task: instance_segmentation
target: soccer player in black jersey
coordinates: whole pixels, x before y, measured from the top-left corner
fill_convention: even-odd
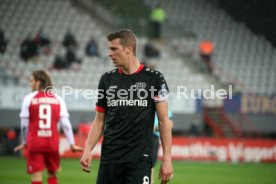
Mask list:
[[[96,106],[96,113],[94,121],[89,133],[84,152],[80,161],[83,170],[88,171],[92,160],[91,152],[102,134],[104,135],[102,146],[101,160],[97,180],[97,184],[151,184],[152,150],[152,138],[154,123],[154,116],[156,111],[159,119],[159,127],[163,151],[163,157],[160,169],[160,175],[161,183],[167,183],[173,176],[173,169],[171,155],[171,144],[172,140],[171,129],[171,125],[168,116],[168,88],[163,75],[159,72],[146,67],[140,63],[136,56],[136,37],[132,31],[124,29],[107,36],[109,52],[109,56],[112,60],[115,67],[117,68],[102,75],[99,84],[98,91],[99,89],[98,100]]]

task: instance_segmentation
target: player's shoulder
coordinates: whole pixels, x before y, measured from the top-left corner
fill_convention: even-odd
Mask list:
[[[164,78],[162,73],[160,71],[153,69],[150,68],[146,66],[144,68],[145,73],[151,77],[155,78],[159,79],[157,78],[163,79]]]
[[[23,100],[26,101],[28,101],[35,97],[38,93],[38,91],[34,91],[30,93],[29,93],[26,95],[25,95]]]
[[[38,93],[38,91],[34,91],[34,92],[29,93],[26,95],[24,97],[22,102],[23,106],[29,106],[30,105],[32,100]]]
[[[108,71],[102,74],[102,77],[107,78],[115,76],[113,75],[118,75],[118,70],[116,67],[115,69]]]
[[[53,98],[54,96],[58,101],[63,103],[64,101],[64,99],[60,96],[58,94],[54,94]]]

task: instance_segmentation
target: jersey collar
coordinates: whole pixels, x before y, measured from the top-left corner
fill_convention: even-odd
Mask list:
[[[137,74],[138,73],[144,68],[144,64],[140,64],[139,68],[137,69],[135,73],[133,73],[133,74]],[[120,68],[119,66],[118,71],[120,74],[124,74],[122,71],[121,66]],[[132,75],[132,74],[128,74],[131,75]]]

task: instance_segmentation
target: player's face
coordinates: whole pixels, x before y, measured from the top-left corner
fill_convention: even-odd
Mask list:
[[[30,78],[29,84],[33,92],[34,91],[39,89],[39,81],[36,81],[32,75]]]
[[[131,52],[131,48],[129,47],[125,47],[121,45],[120,40],[119,38],[113,40],[108,42],[109,53],[108,55],[111,59],[112,60],[115,67],[119,67],[123,66],[127,63],[129,56]]]

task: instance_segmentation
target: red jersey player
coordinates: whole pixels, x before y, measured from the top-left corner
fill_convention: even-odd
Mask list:
[[[46,71],[33,71],[30,81],[30,85],[33,91],[24,98],[20,115],[21,119],[22,144],[16,147],[15,152],[25,147],[27,151],[26,159],[27,163],[27,171],[31,176],[31,184],[42,184],[42,172],[46,166],[48,173],[48,184],[57,184],[58,182],[56,174],[60,166],[60,156],[58,151],[59,145],[59,135],[57,126],[59,122],[70,144],[72,151],[82,151],[81,147],[75,145],[74,141],[72,128],[68,117],[69,115],[65,103],[62,98],[55,94],[51,93],[52,84],[51,79]]]

